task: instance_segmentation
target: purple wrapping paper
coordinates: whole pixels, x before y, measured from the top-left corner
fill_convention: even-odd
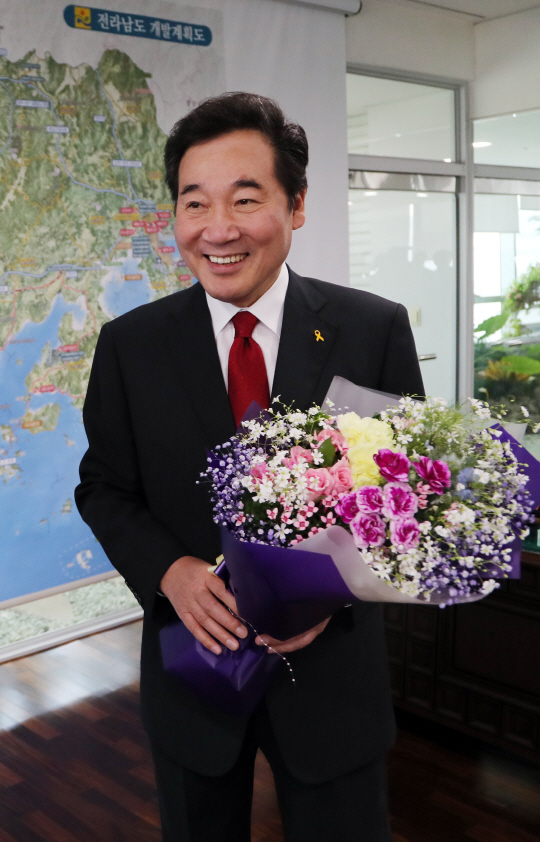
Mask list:
[[[249,716],[265,695],[282,660],[254,642],[257,633],[263,632],[277,639],[286,640],[314,627],[343,606],[356,600],[337,570],[331,556],[318,553],[294,552],[289,549],[248,543],[237,540],[226,528],[222,527],[222,546],[226,560],[215,571],[225,581],[231,576],[230,587],[236,599],[240,617],[247,621],[248,637],[239,641],[239,649],[233,652],[222,645],[222,655],[215,655],[195,639],[179,619],[168,624],[159,632],[164,670],[173,675],[202,702],[236,716]]]
[[[222,645],[222,655],[214,654],[197,641],[181,621],[177,620],[164,627],[160,634],[162,657],[165,670],[178,678],[183,685],[204,703],[212,707],[219,707],[223,712],[238,716],[249,716],[268,690],[276,670],[282,661],[277,655],[269,655],[264,648],[254,644],[255,635],[251,630],[247,638],[239,640],[239,649],[233,652]]]
[[[503,427],[498,423],[488,429],[500,432],[499,440],[503,442],[509,442],[513,453],[529,478],[526,488],[530,495],[534,508],[537,508],[540,503],[540,462]],[[511,562],[512,569],[505,577],[511,579],[519,579],[521,574],[521,560],[522,540],[517,537],[511,546]],[[501,578],[506,575],[494,565],[487,565],[483,578]]]
[[[250,715],[269,688],[273,677],[281,662],[277,655],[270,656],[265,648],[255,643],[256,632],[248,627],[248,637],[238,640],[239,648],[233,652],[223,645],[221,654],[217,656],[201,644],[184,625],[179,618],[164,627],[159,634],[164,671],[173,675],[202,702],[229,714],[245,717]],[[229,587],[229,573],[223,561],[216,569],[216,573]]]
[[[331,556],[314,552],[297,552],[291,549],[244,542],[236,538],[223,526],[221,530],[222,545],[226,565],[231,578],[231,588],[237,602],[239,616],[246,620],[260,633],[265,633],[278,640],[286,640],[313,628],[340,608],[356,600],[338,571]]]

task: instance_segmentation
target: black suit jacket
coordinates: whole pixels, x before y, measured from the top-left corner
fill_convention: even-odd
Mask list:
[[[202,774],[221,775],[230,769],[238,754],[247,722],[203,706],[163,671],[158,638],[160,628],[175,615],[169,600],[156,594],[165,571],[179,556],[192,555],[213,563],[220,552],[219,531],[213,523],[207,488],[195,483],[206,466],[206,451],[235,433],[235,425],[222,374],[204,289],[198,285],[134,310],[105,325],[99,337],[83,414],[89,445],[80,467],[81,482],[74,493],[79,511],[145,609],[141,664],[141,697],[143,720],[151,738],[184,765]],[[317,783],[355,769],[386,749],[393,740],[394,724],[389,692],[382,615],[378,604],[366,603],[340,610],[311,645],[289,656],[297,683],[293,686],[286,668],[279,673],[265,701],[288,769],[302,781]],[[424,394],[412,333],[404,307],[369,293],[301,277],[291,270],[272,394],[305,410],[313,403],[321,404],[335,374],[357,384],[393,393]],[[316,330],[325,338],[317,342]]]

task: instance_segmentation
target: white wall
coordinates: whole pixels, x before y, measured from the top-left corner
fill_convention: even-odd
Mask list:
[[[307,134],[310,150],[308,173],[307,216],[305,226],[294,233],[289,263],[297,273],[345,285],[349,283],[348,241],[346,99],[344,18],[342,14],[271,0],[248,2],[244,0],[203,0],[208,6],[224,9],[226,85],[228,90],[247,90],[275,98],[289,117],[303,126]]]
[[[482,117],[540,108],[540,86],[538,82],[540,75],[540,7],[495,20],[483,22],[474,26],[476,47],[476,78],[472,93],[472,117]]]
[[[348,18],[346,24],[346,46],[347,62],[394,69],[460,80],[472,80],[474,76],[474,44],[473,23],[475,19],[465,15],[403,0],[364,0],[360,14]]]

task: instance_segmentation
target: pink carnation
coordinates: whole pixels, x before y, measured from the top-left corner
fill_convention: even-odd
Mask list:
[[[403,483],[387,483],[383,490],[384,504],[382,510],[383,515],[392,520],[410,517],[418,510],[418,499],[412,490],[410,485]]]
[[[413,463],[417,473],[429,486],[432,492],[441,495],[446,487],[451,486],[451,472],[446,462],[439,460],[431,461],[428,457],[422,456],[418,462]]]
[[[346,458],[342,458],[328,469],[334,480],[333,494],[337,495],[350,490],[353,484],[349,462]]]
[[[378,547],[384,544],[386,537],[386,531],[384,522],[380,516],[375,514],[367,514],[359,513],[351,523],[351,528],[356,545],[361,549],[367,549],[370,547]]]
[[[410,517],[391,521],[390,526],[390,534],[392,542],[399,551],[406,551],[418,546],[420,538],[420,530],[419,525],[414,517]]]
[[[340,515],[343,521],[347,524],[351,522],[359,512],[359,507],[357,501],[357,495],[356,491],[351,493],[341,495],[339,501],[335,507],[335,512]]]
[[[285,458],[282,460],[286,467],[290,468],[294,467],[303,459],[310,463],[313,463],[313,456],[311,451],[297,445],[292,447],[290,453],[290,457]]]
[[[334,487],[334,478],[328,469],[324,468],[315,469],[311,468],[305,472],[304,476],[307,480],[308,486],[307,501],[315,501],[319,499],[323,496],[331,495]]]
[[[359,511],[366,514],[380,513],[383,505],[383,497],[382,490],[376,486],[363,486],[356,493],[356,498]]]
[[[346,453],[348,449],[348,445],[347,441],[340,431],[332,427],[324,427],[316,436],[317,442],[322,443],[326,438],[331,438],[332,442],[337,450],[338,450],[342,453]]]
[[[253,466],[250,470],[251,475],[256,479],[262,480],[265,474],[268,473],[268,467],[266,463],[262,462],[263,463],[258,463]]]
[[[383,478],[390,482],[407,482],[410,465],[410,461],[406,455],[401,453],[397,453],[385,448],[378,450],[378,453],[374,454],[373,458],[379,468],[380,473]]]

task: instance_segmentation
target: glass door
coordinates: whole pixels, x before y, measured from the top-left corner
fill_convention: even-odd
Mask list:
[[[464,306],[472,292],[469,267],[471,235],[468,231],[470,207],[467,200],[472,173],[467,155],[469,146],[466,136],[466,89],[456,83],[413,75],[380,75],[371,70],[351,66],[347,75],[348,145],[349,157],[350,285],[406,305],[408,311],[427,394],[443,397],[451,404],[457,399],[458,381],[460,398],[472,392],[472,327],[464,324],[471,315]]]

